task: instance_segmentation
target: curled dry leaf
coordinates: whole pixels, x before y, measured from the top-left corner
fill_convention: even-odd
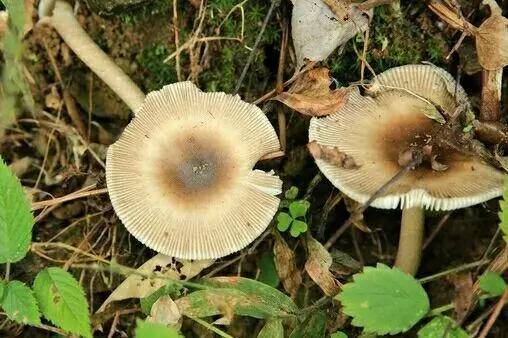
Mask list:
[[[508,19],[499,15],[493,15],[485,20],[478,29],[476,35],[476,45],[479,62],[484,69],[489,70],[496,70],[508,65]]]
[[[329,70],[323,67],[310,70],[300,77],[295,82],[289,90],[278,95],[273,99],[279,101],[302,114],[306,115],[319,117],[328,115],[337,111],[346,104],[351,90],[350,88],[341,88],[333,90],[330,89],[331,80],[329,74]]]
[[[330,271],[333,261],[333,259],[329,252],[316,240],[310,236],[308,236],[307,243],[308,252],[309,256],[305,264],[305,268],[308,274],[312,279],[323,291],[328,296],[333,297],[339,293],[341,286],[340,282],[336,280],[332,273]]]
[[[333,10],[322,0],[292,0],[293,4],[292,19],[292,34],[297,60],[297,68],[299,69],[304,63],[305,58],[311,61],[321,61],[325,59],[338,47],[343,45],[357,34],[366,30],[373,12],[371,11],[363,12],[350,2],[352,1],[342,0],[325,1],[328,3],[334,3]],[[334,11],[340,15],[335,14]]]
[[[317,141],[313,141],[308,144],[309,151],[316,160],[318,159],[323,160],[333,165],[346,169],[355,169],[360,166],[355,162],[354,158],[341,151],[336,147],[329,147],[322,145],[318,144]]]
[[[293,297],[297,294],[296,293],[302,282],[302,278],[301,273],[298,269],[296,265],[295,254],[289,247],[285,241],[281,238],[276,238],[273,250],[274,250],[274,257],[276,269],[279,277],[283,285],[285,290]]]
[[[142,298],[146,297],[168,283],[167,279],[178,280],[186,280],[192,278],[198,274],[213,263],[213,260],[179,260],[174,257],[158,254],[143,264],[137,271],[142,274],[154,274],[168,279],[156,278],[148,278],[138,275],[130,275],[116,288],[101,306],[97,312],[101,312],[105,310],[108,305],[113,302],[131,298]]]
[[[150,315],[147,319],[148,321],[173,326],[179,329],[179,326],[181,326],[181,320],[182,316],[175,302],[168,296],[162,296],[154,303],[151,309]]]

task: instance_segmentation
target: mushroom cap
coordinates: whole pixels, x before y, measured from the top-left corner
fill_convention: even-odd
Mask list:
[[[327,178],[346,195],[363,204],[396,174],[400,171],[401,167],[398,162],[400,154],[414,145],[425,145],[433,131],[442,125],[425,115],[437,106],[451,114],[460,106],[469,109],[470,105],[462,87],[456,83],[451,75],[440,68],[430,65],[408,65],[391,69],[377,76],[373,81],[374,91],[368,95],[362,96],[358,90],[352,92],[346,105],[335,113],[324,118],[312,118],[309,131],[309,141],[316,141],[319,145],[333,148],[350,156],[358,166],[354,168],[341,168],[322,159],[316,158],[317,165]],[[398,180],[381,196],[375,199],[371,206],[385,209],[419,207],[436,210],[451,210],[477,204],[501,195],[502,191],[503,173],[476,157],[451,149],[438,149],[438,161],[449,166],[445,171],[433,170],[430,164],[424,163]]]
[[[150,93],[132,121],[125,129],[119,140],[108,149],[106,173],[108,189],[113,207],[128,231],[147,246],[160,253],[184,259],[206,259],[222,257],[245,247],[265,230],[278,208],[279,199],[274,196],[281,192],[282,181],[271,173],[252,169],[259,158],[266,154],[280,149],[278,138],[268,119],[258,107],[243,101],[238,97],[222,93],[205,93],[189,82],[181,82],[166,86],[161,90]]]

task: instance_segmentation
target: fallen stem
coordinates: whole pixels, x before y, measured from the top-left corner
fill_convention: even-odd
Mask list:
[[[192,316],[188,314],[183,314],[187,317],[198,323],[211,331],[215,332],[216,333],[220,336],[226,338],[232,338],[234,337],[221,330],[215,326],[197,317]]]
[[[448,275],[477,267],[479,267],[490,263],[491,261],[492,260],[485,259],[483,260],[482,260],[470,263],[453,268],[422,278],[421,277],[418,281],[422,284],[427,283],[441,278]]]
[[[72,193],[65,196],[48,200],[33,202],[31,209],[33,211],[45,208],[46,207],[60,204],[66,202],[78,199],[97,195],[104,194],[108,192],[107,188],[102,188],[104,189],[100,189],[88,191],[83,189],[77,192]]]

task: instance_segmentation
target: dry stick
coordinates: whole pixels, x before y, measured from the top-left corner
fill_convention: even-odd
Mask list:
[[[84,123],[79,115],[79,112],[74,99],[67,89],[63,88],[63,97],[65,105],[67,109],[67,112],[73,124],[76,128],[82,137],[89,139],[89,133],[86,128]]]
[[[485,338],[495,322],[499,315],[502,309],[508,300],[508,288],[507,288],[500,299],[499,300],[496,305],[486,324],[482,330],[478,338]]]
[[[288,29],[289,29],[287,21],[283,18],[282,27],[282,34],[281,49],[279,57],[279,61],[277,75],[276,93],[279,94],[283,92],[284,88],[283,81],[284,69],[285,65],[286,53],[288,42]],[[277,112],[279,132],[279,138],[282,151],[285,151],[287,146],[286,125],[286,116],[284,110],[284,106],[278,103],[277,108]]]
[[[175,45],[177,52],[179,49],[179,32],[178,21],[177,4],[177,0],[173,0],[173,23],[174,35]],[[182,81],[181,67],[180,64],[180,53],[178,52],[175,57],[177,77],[178,81]]]
[[[107,187],[102,189],[98,189],[89,191],[80,191],[69,194],[65,196],[48,200],[41,201],[32,203],[32,211],[38,210],[46,207],[60,204],[66,202],[86,197],[103,194],[107,193]]]
[[[236,94],[239,90],[243,82],[249,68],[254,58],[257,48],[259,44],[270,19],[276,7],[280,4],[280,0],[272,0],[271,5],[265,17],[255,42],[251,50],[246,64],[243,69],[239,79],[238,80],[234,91]]]
[[[430,243],[432,242],[435,237],[443,227],[451,216],[452,212],[450,211],[441,218],[439,222],[425,241],[422,247],[422,250],[425,250]]]
[[[416,156],[412,161],[402,168],[388,181],[384,184],[362,205],[345,221],[342,225],[329,239],[324,246],[328,250],[346,230],[350,227],[357,216],[362,214],[374,201],[376,199],[384,194],[389,188],[410,171],[416,167],[422,162],[422,158],[420,156]]]

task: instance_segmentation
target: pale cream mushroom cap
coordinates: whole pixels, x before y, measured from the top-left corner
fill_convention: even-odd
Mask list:
[[[147,246],[160,253],[184,259],[206,259],[222,257],[245,247],[265,230],[278,208],[279,200],[275,195],[280,194],[282,183],[278,177],[260,170],[252,170],[256,162],[265,154],[279,150],[279,142],[273,127],[260,109],[243,101],[239,97],[220,93],[204,93],[188,81],[165,86],[162,90],[150,93],[146,100],[120,138],[108,151],[106,173],[108,189],[114,209],[130,233]]]
[[[401,168],[398,162],[399,154],[414,144],[421,144],[439,124],[425,115],[425,111],[432,110],[432,105],[441,107],[445,111],[453,113],[460,102],[462,106],[469,108],[468,99],[462,87],[456,83],[451,75],[440,68],[430,65],[409,65],[391,69],[377,76],[373,81],[374,93],[362,96],[358,90],[352,92],[346,105],[337,112],[324,118],[313,118],[310,123],[309,140],[324,146],[334,147],[352,157],[359,167],[351,169],[341,168],[320,159],[316,159],[317,166],[333,184],[348,196],[364,204],[380,187],[391,179]],[[451,210],[477,204],[501,195],[502,191],[503,173],[476,157],[465,155],[456,151],[445,150],[442,157],[436,158],[442,163],[450,167],[445,171],[435,171],[426,163],[411,171],[399,180],[382,196],[374,200],[371,206],[386,209],[420,207],[435,210]]]

